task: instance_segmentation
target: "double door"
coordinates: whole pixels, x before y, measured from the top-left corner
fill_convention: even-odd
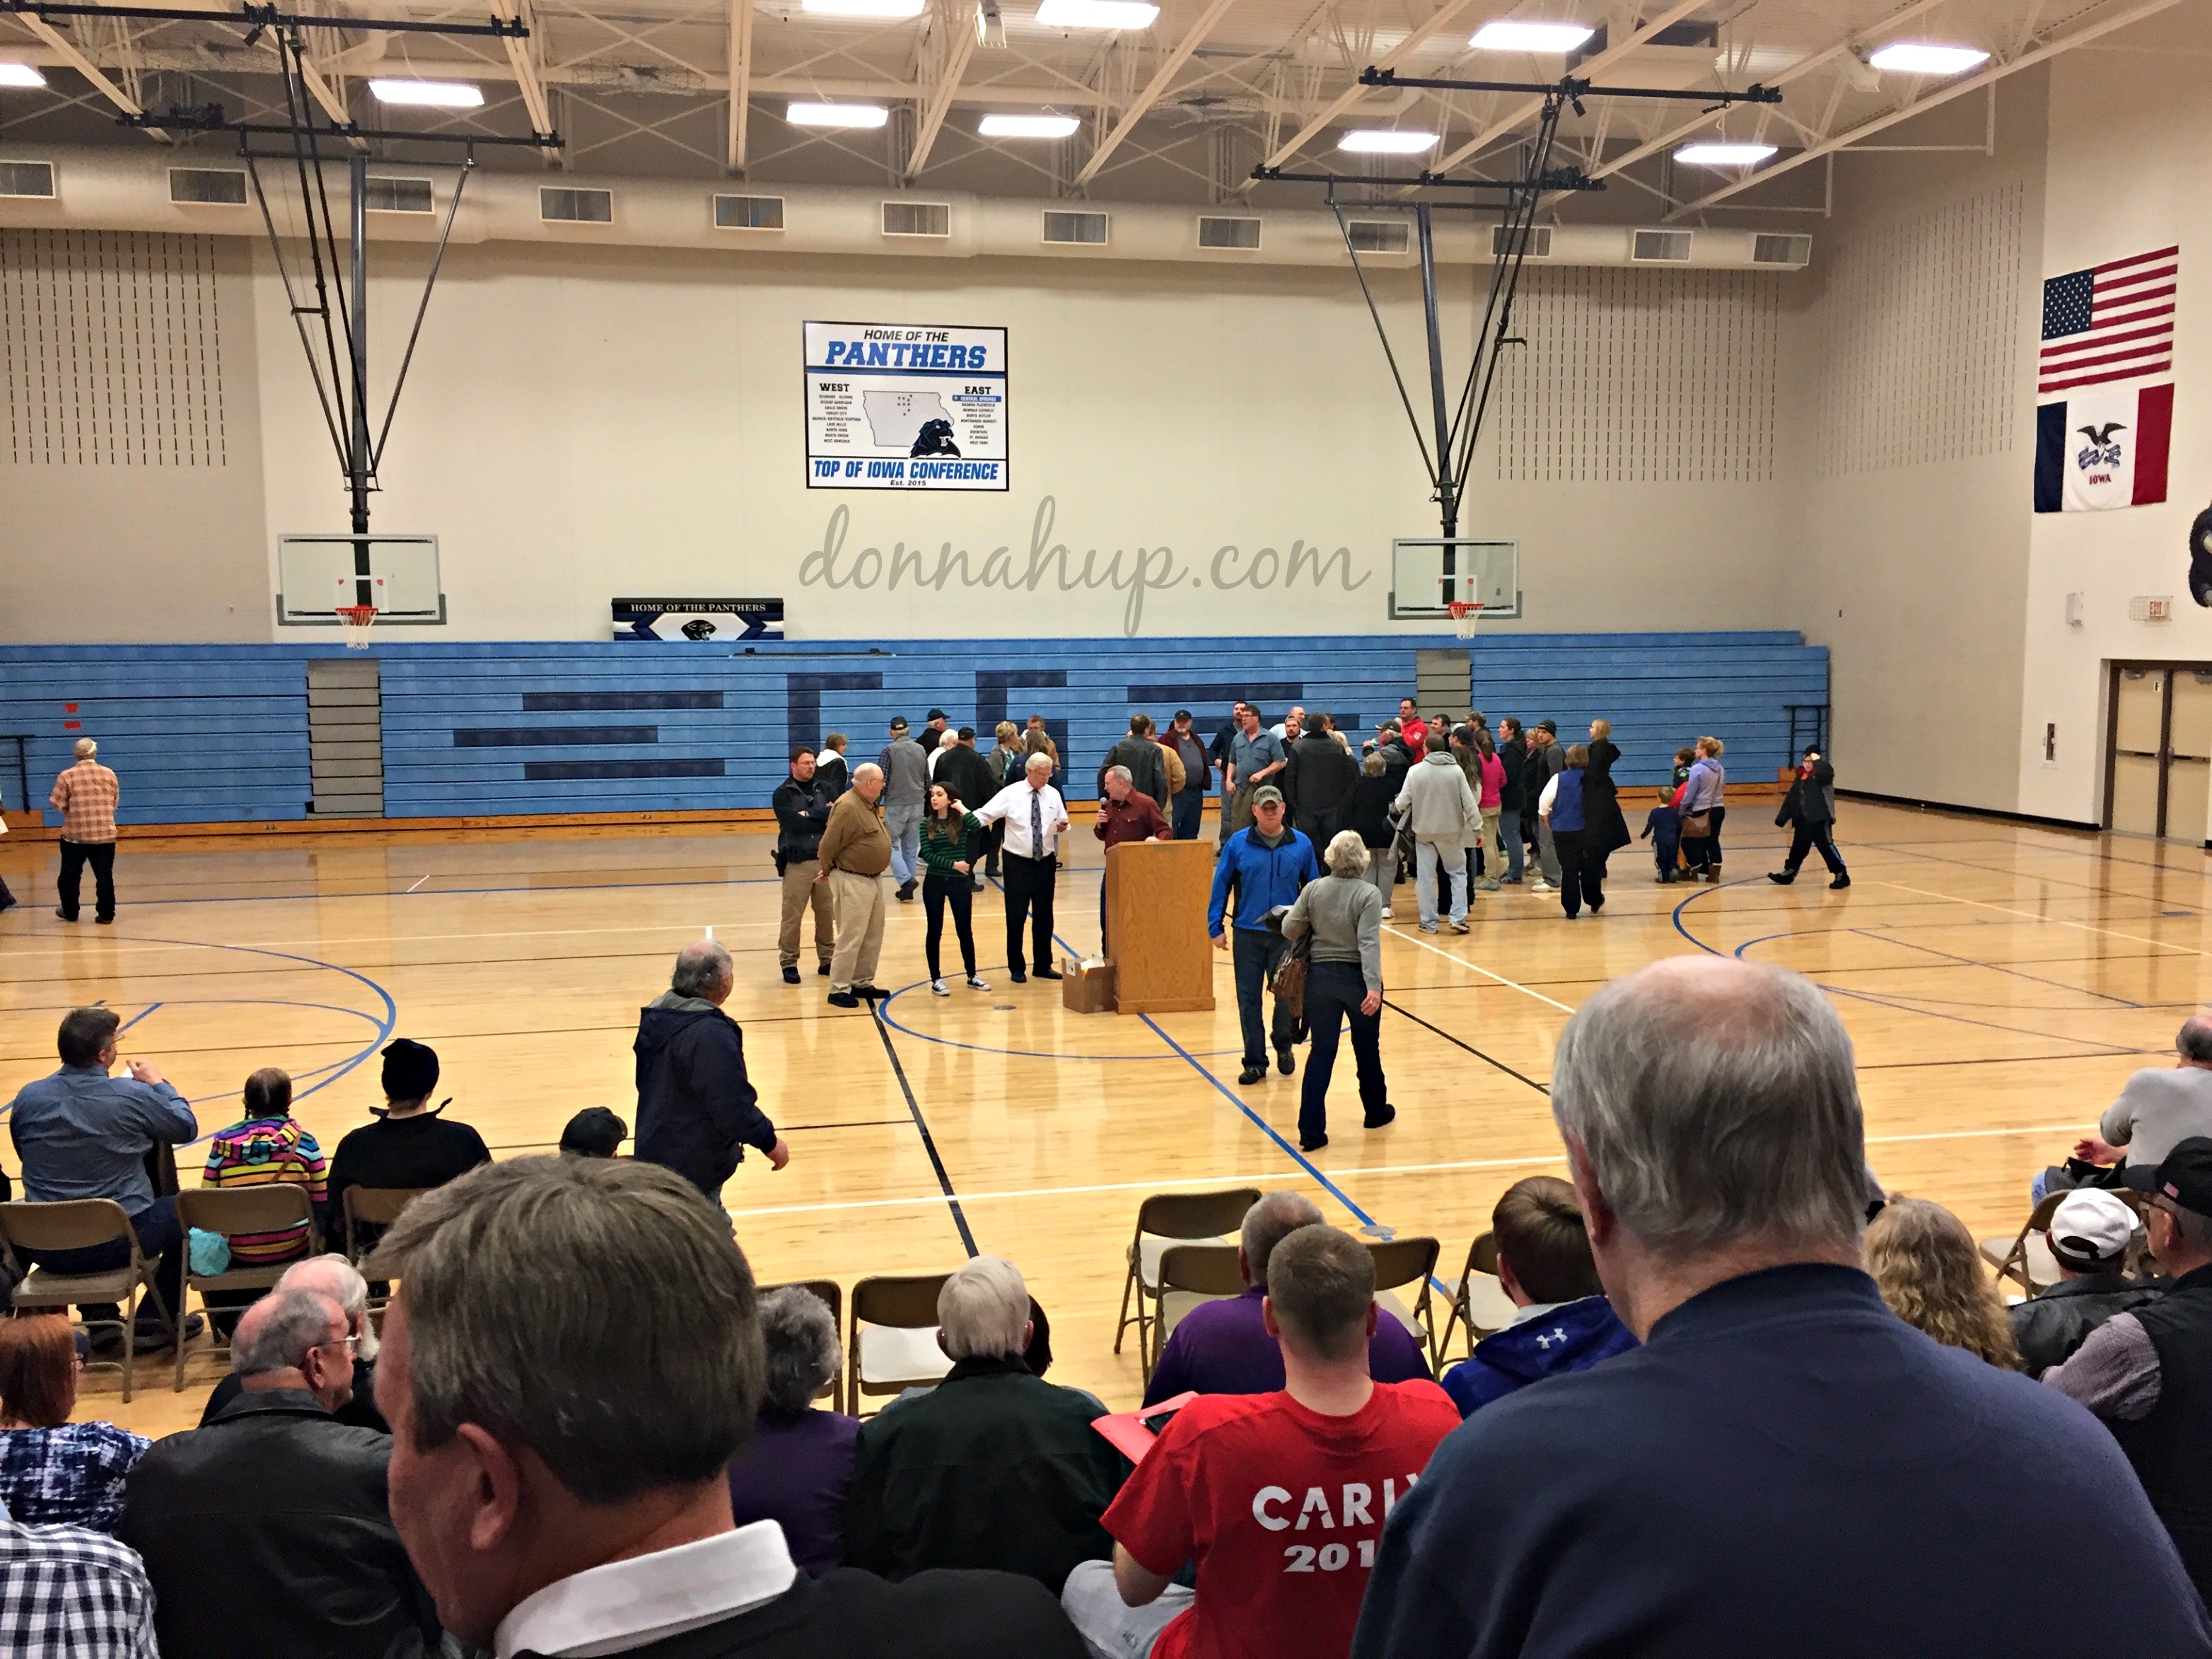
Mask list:
[[[2207,840],[2208,806],[2212,806],[2212,665],[2179,664],[2115,664],[2112,674],[2106,822],[2116,832],[2165,837],[2202,846]]]

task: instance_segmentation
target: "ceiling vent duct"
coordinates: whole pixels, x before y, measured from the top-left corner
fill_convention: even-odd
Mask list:
[[[1687,231],[1661,229],[1638,229],[1633,234],[1632,260],[1639,263],[1688,263],[1691,258],[1692,234]]]
[[[1547,259],[1551,257],[1553,231],[1550,226],[1533,226],[1528,229],[1524,258],[1531,260]],[[1491,247],[1492,258],[1506,258],[1511,252],[1511,239],[1508,226],[1500,224],[1492,227]]]
[[[548,222],[568,222],[593,224],[612,223],[612,199],[611,189],[540,186],[539,191],[540,219]]]
[[[1809,234],[1760,233],[1756,234],[1753,258],[1755,264],[1801,268],[1809,263],[1814,239]]]
[[[1109,215],[1103,211],[1079,211],[1048,210],[1043,215],[1042,240],[1045,243],[1103,246],[1108,243]]]
[[[1347,222],[1346,234],[1351,247],[1358,252],[1387,254],[1406,254],[1410,248],[1410,228],[1402,221],[1352,221]]]
[[[54,171],[51,163],[38,161],[0,161],[0,198],[37,199],[52,199],[55,197]]]
[[[782,231],[785,228],[785,200],[781,197],[716,194],[714,198],[714,223],[717,228],[725,229]]]
[[[1261,246],[1261,221],[1258,218],[1201,216],[1198,219],[1198,246],[1202,248],[1247,251],[1256,251]]]
[[[365,181],[365,208],[366,211],[426,215],[434,211],[433,188],[430,179],[369,175]]]
[[[882,232],[884,236],[949,238],[951,232],[951,210],[949,204],[918,202],[886,201],[882,204]]]
[[[247,201],[246,174],[241,170],[173,167],[167,169],[170,200],[179,204],[244,206]]]

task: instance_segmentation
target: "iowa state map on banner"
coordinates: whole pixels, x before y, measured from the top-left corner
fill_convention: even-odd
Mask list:
[[[1008,490],[1006,333],[1006,329],[811,321],[804,324],[808,488]]]
[[[2044,283],[2034,491],[2036,512],[2102,510],[2165,501],[2174,386],[2170,380],[2145,385],[2172,370],[2178,287],[2179,247],[2167,247],[2049,278]]]

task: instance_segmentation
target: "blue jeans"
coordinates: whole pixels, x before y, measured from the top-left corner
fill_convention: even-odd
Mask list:
[[[1202,787],[1188,787],[1172,797],[1171,832],[1174,839],[1182,841],[1196,839],[1200,830],[1206,793]]]
[[[891,871],[896,883],[902,886],[919,878],[921,872],[919,860],[920,828],[925,808],[918,805],[912,806],[885,806],[884,823],[891,841]]]
[[[1344,1021],[1349,1019],[1362,1104],[1369,1116],[1388,1104],[1388,1091],[1379,1054],[1379,1013],[1365,1015],[1360,1006],[1367,994],[1361,966],[1357,963],[1316,962],[1309,965],[1304,1006],[1310,1046],[1303,1085],[1298,1126],[1301,1140],[1313,1141],[1327,1134],[1326,1100]]]
[[[1501,809],[1498,832],[1503,842],[1508,868],[1503,872],[1491,872],[1505,881],[1516,882],[1522,880],[1524,849],[1521,830],[1521,815],[1518,809]]]
[[[1438,869],[1440,861],[1448,875],[1451,920],[1464,923],[1468,910],[1467,869],[1462,846],[1455,842],[1441,843],[1423,838],[1416,840],[1416,880],[1420,925],[1432,928],[1438,921]]]
[[[130,1217],[143,1255],[159,1257],[154,1279],[162,1303],[172,1318],[180,1317],[184,1261],[184,1237],[173,1197],[160,1197],[147,1209]],[[33,1263],[64,1275],[112,1272],[127,1266],[130,1259],[129,1248],[119,1241],[78,1249],[32,1252]],[[117,1304],[79,1304],[81,1314],[88,1320],[119,1320],[122,1316]]]
[[[1292,1046],[1293,1020],[1279,999],[1274,1002],[1270,1029],[1262,1020],[1261,1006],[1267,975],[1288,950],[1288,943],[1279,934],[1265,929],[1231,928],[1231,941],[1234,975],[1243,1045],[1243,1061],[1246,1069],[1265,1068],[1269,1036],[1277,1050],[1288,1051]]]

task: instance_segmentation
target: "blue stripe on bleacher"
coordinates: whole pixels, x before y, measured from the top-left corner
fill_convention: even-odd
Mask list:
[[[1396,635],[1221,639],[901,641],[888,647],[794,641],[732,653],[726,644],[376,642],[381,669],[386,811],[396,817],[760,808],[786,772],[788,746],[843,730],[854,762],[875,757],[895,713],[919,725],[929,707],[941,707],[988,748],[995,720],[1042,713],[1060,746],[1069,793],[1088,798],[1098,763],[1139,707],[1164,723],[1176,706],[1192,707],[1209,742],[1235,696],[1251,694],[1272,723],[1293,700],[1364,732],[1413,688],[1415,649],[1460,641]],[[304,664],[337,646],[0,647],[0,732],[27,735],[33,804],[40,805],[76,735],[92,734],[123,779],[125,823],[304,818],[311,788]],[[1828,653],[1790,632],[1495,635],[1473,641],[1473,702],[1491,718],[1551,716],[1570,742],[1598,714],[1613,720],[1625,786],[1661,782],[1676,747],[1705,732],[1723,738],[1738,776],[1759,779],[1787,758],[1788,704],[1826,701]],[[580,713],[652,709],[651,726],[607,728],[572,718]],[[0,800],[20,808],[9,747],[0,744]],[[509,741],[490,745],[467,734],[495,732]]]

